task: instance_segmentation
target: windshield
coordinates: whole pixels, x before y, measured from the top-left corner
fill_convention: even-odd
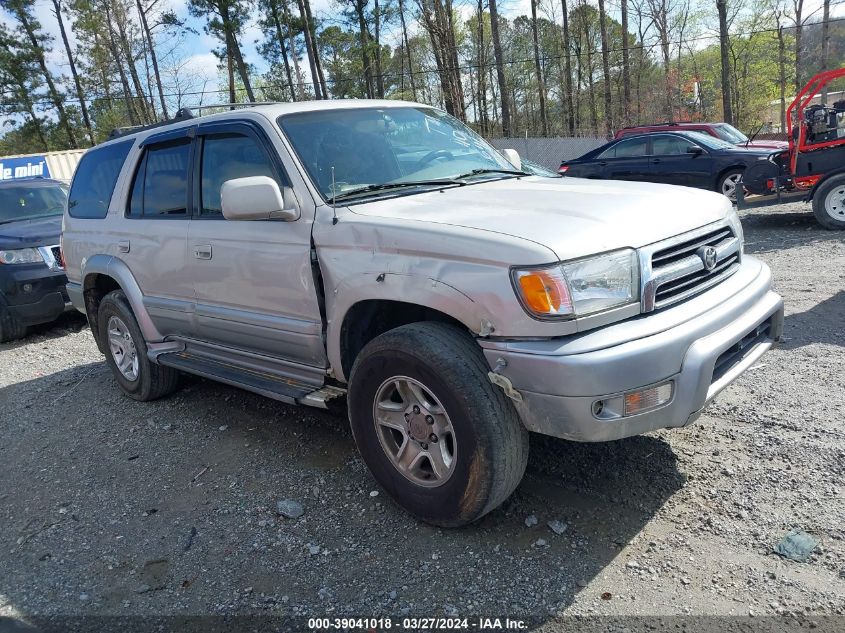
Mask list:
[[[455,178],[502,178],[516,170],[503,156],[467,127],[449,115],[431,108],[418,107],[364,108],[307,112],[280,116],[279,123],[315,185],[326,200],[373,185],[372,195],[389,190],[382,185],[402,185],[436,186],[435,180],[448,181]],[[336,189],[332,190],[332,167]],[[500,170],[493,174],[487,170]]]
[[[58,185],[54,186],[27,186],[23,184],[0,187],[0,223],[59,215],[63,213],[67,197],[66,189]]]
[[[743,144],[749,141],[748,137],[740,131],[729,124],[725,123],[714,126],[716,132],[721,139],[733,144]]]
[[[736,149],[734,144],[729,142],[724,141],[705,133],[692,131],[693,132],[685,132],[684,135],[697,143],[711,149]]]

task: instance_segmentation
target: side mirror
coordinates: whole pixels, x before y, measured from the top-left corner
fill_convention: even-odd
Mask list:
[[[695,146],[691,146],[687,148],[686,153],[691,154],[694,156],[697,156],[703,154],[703,150],[701,147]]]
[[[283,192],[276,181],[266,176],[254,176],[234,179],[224,182],[221,188],[221,204],[223,215],[227,220],[264,220],[271,219],[294,220],[299,217],[300,212],[291,188],[286,186]]]
[[[501,152],[509,162],[513,165],[516,170],[522,170],[522,164],[521,159],[518,153],[515,149],[502,149]]]

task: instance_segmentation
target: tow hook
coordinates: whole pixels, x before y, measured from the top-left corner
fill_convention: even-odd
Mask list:
[[[503,359],[499,358],[493,370],[488,373],[488,377],[491,382],[501,388],[504,392],[506,396],[519,403],[523,403],[523,397],[513,386],[510,380],[506,377],[499,373],[503,368],[507,366],[507,362]]]

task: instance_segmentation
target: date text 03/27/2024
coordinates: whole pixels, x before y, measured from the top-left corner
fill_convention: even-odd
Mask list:
[[[472,630],[527,630],[527,622],[517,619],[489,617],[480,617],[472,619],[456,617],[404,618],[400,621],[395,621],[390,617],[384,618],[308,618],[308,628],[315,631],[328,630],[351,630],[358,629],[368,631],[379,631],[394,629],[406,631]]]

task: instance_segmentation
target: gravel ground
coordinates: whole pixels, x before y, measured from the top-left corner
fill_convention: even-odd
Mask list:
[[[268,614],[320,616],[364,615],[530,615],[541,630],[554,630],[562,615],[695,614],[753,614],[845,615],[845,334],[845,246],[842,234],[820,230],[803,204],[745,212],[747,251],[768,261],[787,306],[785,342],[723,393],[694,426],[604,444],[582,445],[534,435],[527,476],[510,501],[475,525],[461,530],[441,530],[413,521],[380,493],[356,453],[348,425],[342,415],[291,407],[213,382],[188,378],[178,394],[154,403],[137,403],[120,394],[81,317],[72,314],[16,343],[0,345],[0,616],[47,614]],[[778,557],[772,548],[793,527],[818,537],[820,543],[805,564]],[[278,515],[276,503],[287,498],[302,503],[304,514],[295,520]]]

